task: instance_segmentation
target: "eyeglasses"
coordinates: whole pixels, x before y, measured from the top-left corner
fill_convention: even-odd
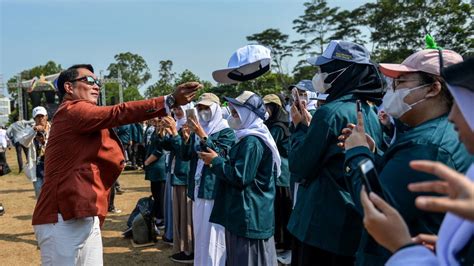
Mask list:
[[[421,80],[417,79],[408,79],[396,78],[392,80],[392,88],[395,89],[399,84],[400,86],[400,83],[412,81],[417,81],[421,82]]]
[[[100,87],[102,86],[101,82],[97,79],[96,79],[91,76],[85,76],[69,81],[72,82],[81,81],[91,86],[93,86],[95,84],[99,87]]]

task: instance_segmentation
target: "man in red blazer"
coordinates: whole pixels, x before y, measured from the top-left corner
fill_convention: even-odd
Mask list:
[[[172,107],[190,102],[201,85],[196,82],[185,83],[177,87],[173,94],[146,100],[128,102],[112,106],[97,106],[100,85],[91,65],[74,65],[60,74],[57,83],[58,93],[64,96],[63,101],[54,116],[46,152],[44,184],[34,212],[32,222],[41,251],[42,265],[103,265],[100,227],[104,222],[108,206],[108,197],[111,187],[125,166],[124,149],[112,128],[123,125],[147,120],[154,117],[165,116]]]

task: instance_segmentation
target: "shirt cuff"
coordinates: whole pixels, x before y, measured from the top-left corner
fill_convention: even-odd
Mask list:
[[[167,102],[167,98],[168,100],[169,95],[165,95],[164,98],[164,102],[166,114],[169,115],[171,114],[171,109],[168,105]]]

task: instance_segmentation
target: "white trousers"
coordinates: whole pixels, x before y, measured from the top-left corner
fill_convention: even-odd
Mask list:
[[[77,219],[73,219],[65,221],[62,218],[61,214],[58,214],[58,222],[48,224],[34,225],[34,229],[37,241],[40,248],[42,265],[63,265],[67,266],[72,265],[103,265],[103,251],[101,233],[99,224],[99,220],[97,216]]]
[[[209,222],[210,215],[214,204],[214,200],[209,200],[197,198],[199,186],[196,186],[195,191],[195,200],[193,204],[193,210],[192,214],[193,218],[194,240],[194,266],[225,266],[226,262],[225,235],[225,229],[223,226]]]

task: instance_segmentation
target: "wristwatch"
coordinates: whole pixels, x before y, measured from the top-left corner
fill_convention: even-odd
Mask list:
[[[176,101],[173,95],[171,94],[167,96],[166,101],[167,106],[171,109],[172,108],[173,108],[176,102]]]

